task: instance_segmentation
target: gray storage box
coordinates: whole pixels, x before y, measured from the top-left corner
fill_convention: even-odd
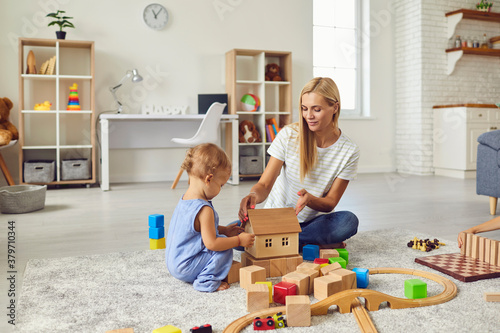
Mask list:
[[[239,162],[240,170],[240,174],[245,175],[256,174],[260,174],[264,171],[263,170],[262,156],[240,156]]]
[[[89,163],[88,159],[69,159],[67,160],[62,160],[61,165],[61,180],[81,180],[90,179],[90,170]]]
[[[55,161],[51,160],[31,160],[24,162],[24,181],[27,183],[49,183],[55,180]]]

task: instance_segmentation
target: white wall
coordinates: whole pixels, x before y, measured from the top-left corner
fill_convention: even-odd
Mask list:
[[[142,23],[142,10],[150,1],[126,1],[27,0],[20,2],[9,1],[1,6],[0,17],[2,78],[0,85],[0,97],[7,96],[15,103],[11,119],[17,126],[18,83],[17,37],[54,38],[55,27],[46,27],[45,13],[63,8],[69,16],[74,16],[75,29],[68,29],[67,39],[94,40],[96,49],[96,108],[98,113],[115,108],[108,87],[117,83],[128,69],[137,68],[147,84],[126,83],[119,91],[126,105],[128,113],[138,113],[141,103],[151,103],[175,105],[188,105],[191,113],[197,113],[197,93],[224,93],[224,53],[233,48],[241,48],[291,51],[293,63],[293,109],[297,112],[297,102],[301,87],[312,77],[312,1],[296,0],[212,0],[206,1],[184,0],[163,0],[159,2],[169,10],[170,21],[166,29],[154,32]],[[341,129],[360,145],[362,152],[359,168],[361,172],[389,171],[394,169],[394,122],[393,15],[390,0],[371,1],[371,28],[373,37],[368,44],[371,54],[370,112],[374,118],[370,120],[341,120]],[[184,149],[166,150],[112,150],[111,155],[111,181],[136,181],[173,180],[184,154]],[[18,179],[17,148],[2,152],[14,177]]]

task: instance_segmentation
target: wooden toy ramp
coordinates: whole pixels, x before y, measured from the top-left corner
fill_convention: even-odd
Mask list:
[[[403,274],[419,276],[436,282],[442,285],[444,288],[443,292],[437,295],[420,299],[410,299],[400,298],[389,295],[370,289],[353,289],[342,291],[311,305],[311,315],[326,315],[329,308],[335,304],[338,308],[340,313],[349,313],[354,309],[358,323],[359,323],[358,317],[362,316],[366,326],[370,326],[371,321],[366,314],[360,314],[360,303],[356,302],[358,297],[365,298],[365,307],[370,311],[377,311],[382,302],[387,302],[390,309],[397,309],[419,307],[441,304],[454,298],[457,293],[457,287],[451,280],[433,273],[413,269],[397,268],[371,268],[369,271],[370,275],[379,274]],[[286,314],[286,306],[282,306],[262,310],[249,314],[238,319],[229,324],[223,332],[226,333],[237,333],[248,325],[252,323],[254,318],[259,317],[264,318],[279,312]],[[360,325],[363,332],[370,331],[365,329]]]

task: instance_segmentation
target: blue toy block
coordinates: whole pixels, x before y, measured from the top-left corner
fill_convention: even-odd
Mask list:
[[[349,261],[349,252],[344,248],[335,249],[338,251],[340,257],[341,257],[345,260],[348,265]]]
[[[303,260],[306,260],[313,261],[317,258],[319,258],[319,246],[317,245],[308,244],[303,246]]]
[[[165,237],[164,227],[158,228],[150,227],[149,230],[149,238],[152,239],[160,239]]]
[[[160,214],[151,214],[153,215],[149,215],[148,220],[149,227],[159,228],[160,227],[164,227],[164,215]]]
[[[367,288],[367,287],[369,283],[369,270],[365,268],[353,268],[352,271],[356,273],[357,284],[357,288]]]

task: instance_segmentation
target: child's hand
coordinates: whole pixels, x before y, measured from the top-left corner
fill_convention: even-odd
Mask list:
[[[244,229],[244,228],[235,224],[230,225],[226,226],[225,233],[226,236],[229,237],[236,236],[245,230]]]
[[[240,240],[240,246],[246,247],[250,247],[253,246],[255,238],[255,235],[244,232],[243,232],[238,235],[238,236]]]

